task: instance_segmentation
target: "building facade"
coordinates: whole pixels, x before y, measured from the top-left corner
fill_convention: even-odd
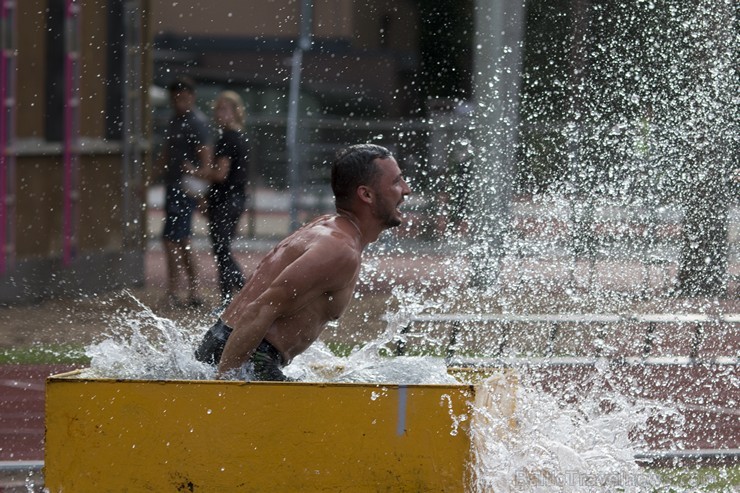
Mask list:
[[[25,302],[51,296],[78,294],[143,283],[144,211],[145,174],[150,124],[147,96],[151,79],[150,4],[147,0],[115,0],[84,2],[77,0],[0,0],[2,55],[0,62],[0,273],[0,303]]]
[[[420,64],[419,29],[419,2],[408,0],[393,1],[317,0],[306,2],[298,0],[245,1],[223,0],[216,6],[194,0],[186,0],[171,4],[156,3],[153,10],[154,84],[163,88],[178,74],[189,74],[199,83],[198,94],[201,107],[209,113],[210,102],[220,90],[231,89],[241,93],[247,105],[247,129],[253,148],[253,181],[272,187],[287,188],[290,174],[286,141],[294,54],[301,31],[301,11],[304,3],[310,3],[308,28],[312,45],[302,54],[298,130],[300,181],[325,180],[326,162],[338,145],[357,140],[366,140],[383,133],[389,145],[395,140],[387,128],[389,122],[406,118],[422,105],[417,79]],[[155,109],[155,148],[166,122],[168,108]]]

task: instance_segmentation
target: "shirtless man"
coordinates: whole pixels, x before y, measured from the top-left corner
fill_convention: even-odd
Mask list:
[[[248,282],[226,309],[219,321],[208,331],[196,353],[198,360],[218,365],[218,378],[235,377],[243,367],[251,380],[287,380],[280,369],[310,346],[320,335],[328,322],[339,318],[349,303],[360,272],[362,251],[370,243],[375,242],[382,231],[402,224],[402,215],[398,208],[410,191],[396,161],[387,149],[376,145],[360,144],[340,150],[332,166],[331,180],[337,213],[319,218],[284,239],[262,260]]]

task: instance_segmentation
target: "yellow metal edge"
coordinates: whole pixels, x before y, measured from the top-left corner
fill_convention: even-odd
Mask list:
[[[428,388],[456,388],[474,390],[474,383],[461,382],[454,384],[404,384],[384,382],[323,382],[301,381],[292,382],[272,381],[213,380],[175,379],[148,379],[114,378],[80,377],[88,368],[82,368],[47,377],[47,381],[60,382],[72,381],[77,382],[124,383],[171,384],[203,384],[212,385],[217,384],[222,385],[226,384],[239,386],[250,385],[261,385],[268,386],[272,385],[293,386],[315,386],[319,387],[332,386],[340,387],[369,386],[395,388],[403,387]]]

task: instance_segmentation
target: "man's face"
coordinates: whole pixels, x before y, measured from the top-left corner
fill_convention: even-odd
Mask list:
[[[395,159],[391,157],[384,159],[376,159],[376,164],[380,170],[380,174],[372,188],[376,199],[373,205],[373,213],[380,219],[387,228],[399,226],[402,222],[403,215],[398,208],[404,201],[406,196],[410,194],[411,190],[403,178],[401,171]]]
[[[184,89],[183,91],[176,92],[171,94],[171,103],[175,113],[179,115],[183,115],[190,111],[194,105],[195,97],[193,93]]]

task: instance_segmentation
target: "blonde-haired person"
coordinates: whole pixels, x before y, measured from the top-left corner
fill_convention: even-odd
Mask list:
[[[232,255],[231,246],[240,218],[245,209],[247,197],[246,189],[248,178],[248,144],[243,132],[246,113],[242,98],[235,91],[223,91],[217,97],[214,103],[213,113],[214,122],[219,130],[219,136],[215,146],[214,161],[211,166],[197,168],[189,167],[188,172],[211,183],[206,196],[209,231],[219,275],[219,285],[222,301],[227,302],[244,284],[245,278],[240,267]]]

